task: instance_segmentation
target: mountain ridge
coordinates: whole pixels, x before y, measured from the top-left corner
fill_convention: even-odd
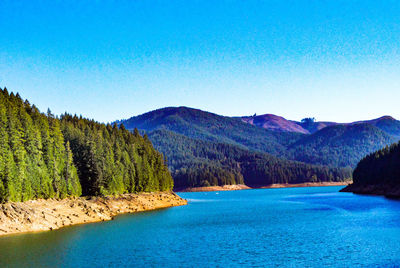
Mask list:
[[[252,150],[265,152],[275,154],[283,154],[287,146],[302,136],[300,133],[281,133],[260,128],[243,122],[238,118],[223,116],[197,109],[182,106],[180,107],[168,107],[151,111],[147,113],[124,120],[118,122],[119,124],[123,123],[127,129],[133,130],[135,127],[141,130],[150,131],[164,129],[176,132],[192,138],[201,139],[216,142],[220,142],[242,146]]]
[[[351,123],[317,122],[312,118],[305,119],[301,122],[289,121],[282,117],[268,114],[268,118],[273,120],[277,127],[282,126],[279,121],[284,120],[290,124],[283,125],[289,129],[293,128],[308,130],[312,134],[307,134],[290,131],[278,131],[257,126],[253,123],[265,124],[265,116],[258,121],[253,119],[258,116],[246,117],[247,122],[243,122],[243,117],[229,117],[187,107],[169,107],[155,110],[126,120],[118,121],[119,125],[123,123],[130,130],[136,128],[149,133],[156,130],[168,130],[190,138],[213,142],[230,144],[251,151],[271,154],[280,158],[312,164],[325,165],[336,167],[354,167],[362,157],[384,146],[391,144],[399,139],[400,131],[400,122],[391,117],[386,116],[375,119],[355,122]],[[297,124],[302,125],[297,128]]]
[[[312,134],[326,127],[337,125],[344,125],[346,126],[360,124],[370,124],[376,126],[392,135],[399,136],[400,138],[400,121],[388,115],[383,116],[373,119],[356,121],[348,123],[333,122],[325,121],[315,121],[314,118],[305,118],[301,121],[289,120],[281,116],[273,114],[261,114],[263,115],[245,116],[239,117],[242,121],[262,128],[280,132],[295,132],[305,134]]]
[[[275,131],[290,132],[295,132],[305,134],[310,134],[310,132],[297,123],[298,122],[288,120],[283,117],[272,114],[265,114],[257,116],[241,117],[240,117],[242,121],[262,128],[271,130]]]

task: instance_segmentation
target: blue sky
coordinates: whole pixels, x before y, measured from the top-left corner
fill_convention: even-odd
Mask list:
[[[400,119],[400,1],[303,0],[287,1],[188,1],[155,1],[147,0],[125,1],[15,1],[1,0],[0,5],[0,86],[19,93],[44,111],[49,107],[56,115],[66,111],[105,122],[128,117],[166,106],[189,106],[225,115],[242,115],[272,113],[296,120],[309,116],[322,120],[328,120],[345,122],[372,118],[388,114]]]

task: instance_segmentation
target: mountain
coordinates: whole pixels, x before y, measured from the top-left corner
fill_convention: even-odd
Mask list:
[[[286,119],[280,116],[272,114],[265,114],[261,115],[247,116],[240,117],[242,121],[255,126],[262,128],[279,132],[290,132],[306,134],[311,134],[316,132],[326,127],[336,125],[340,123],[332,122],[318,122],[313,118],[304,118],[301,122]]]
[[[346,124],[342,124],[331,122],[316,122],[311,118],[304,119],[300,122],[290,121],[276,115],[265,115],[236,118],[226,117],[203,111],[186,107],[169,107],[149,112],[120,122],[124,124],[130,130],[137,128],[149,132],[162,129],[168,130],[191,138],[214,142],[231,144],[249,150],[267,153],[283,158],[312,164],[325,165],[336,167],[354,167],[365,155],[392,143],[398,140],[397,132],[400,122],[390,117],[384,117],[368,121],[362,121]],[[304,134],[307,130],[314,133],[310,134]],[[313,132],[317,128],[321,129]],[[268,128],[263,128],[268,125]]]
[[[327,127],[338,125],[340,123],[333,122],[315,121],[315,119],[313,118],[304,118],[302,121],[298,122],[295,121],[296,125],[297,124],[306,130],[311,134],[312,134],[323,129]]]
[[[284,118],[276,115],[270,114],[265,114],[263,115],[253,116],[241,117],[242,121],[262,128],[275,131],[288,132],[293,132],[305,134],[310,134],[310,132],[306,129],[305,129],[300,125],[296,122],[287,120]]]
[[[353,183],[341,191],[350,192],[364,194],[372,194],[383,195],[391,197],[400,198],[400,142],[392,145],[368,155],[359,162],[353,174]]]
[[[237,118],[226,117],[203,111],[186,107],[169,107],[149,112],[123,121],[118,121],[119,124],[123,123],[127,129],[133,130],[135,128],[149,132],[162,129],[169,130],[186,136],[192,138],[215,142],[231,144],[239,146],[246,149],[270,153],[276,155],[285,155],[286,147],[290,144],[301,138],[303,135],[299,133],[294,133],[288,132],[284,133],[280,133],[250,125]]]
[[[287,132],[283,133],[257,127],[243,122],[238,118],[230,118],[199,110],[185,107],[168,107],[117,122],[132,131],[136,128],[146,133],[156,149],[162,151],[168,160],[168,164],[174,178],[176,187],[187,187],[211,185],[232,184],[244,183],[254,185],[264,185],[274,183],[286,183],[320,181],[342,181],[349,178],[351,174],[348,169],[340,169],[311,165],[284,159],[289,145],[304,137],[304,134]]]
[[[339,125],[343,125],[345,126],[361,124],[367,124],[375,126],[390,135],[395,136],[400,138],[400,121],[397,120],[390,116],[384,116],[376,119],[359,121],[348,123],[327,122],[321,121],[317,121],[313,118],[304,118],[301,122],[288,120],[282,117],[276,115],[270,114],[266,114],[262,115],[246,116],[240,117],[242,121],[265,129],[282,132],[292,132],[306,134],[312,134],[327,127]]]
[[[390,116],[384,116],[376,119],[351,123],[352,125],[357,124],[362,124],[364,123],[369,124],[375,126],[385,132],[400,139],[400,121],[397,120]]]
[[[256,186],[267,185],[277,183],[300,183],[304,182],[345,181],[351,177],[351,169],[330,168],[281,159],[265,153],[254,152],[232,144],[219,143],[190,138],[189,137],[166,130],[156,130],[149,133],[149,137],[156,149],[164,153],[168,161],[168,165],[174,178],[174,183],[177,190],[188,187],[207,186],[235,184],[245,184],[251,186]]]
[[[335,125],[326,127],[319,131],[305,137],[299,140],[288,147],[288,151],[289,157],[298,161],[309,163],[339,167],[354,167],[364,156],[385,146],[398,141],[398,138],[390,135],[372,124],[364,123],[359,123],[350,125]]]

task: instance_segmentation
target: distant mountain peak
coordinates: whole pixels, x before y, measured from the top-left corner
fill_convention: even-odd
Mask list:
[[[383,116],[377,119],[384,119],[397,120],[391,116],[388,115],[384,115],[386,116]]]
[[[272,114],[264,114],[262,115],[257,115],[245,117],[241,117],[242,121],[243,121],[252,125],[275,131],[288,132],[295,132],[305,134],[309,134],[310,132],[299,125],[295,122],[291,121],[288,120],[283,117]]]
[[[400,137],[400,122],[391,116],[387,115],[380,117],[375,119],[369,120],[358,121],[350,123],[343,123],[331,122],[317,121],[313,118],[306,118],[299,122],[295,121],[288,120],[280,116],[272,114],[265,114],[261,115],[247,116],[241,117],[242,121],[262,128],[275,131],[286,132],[295,132],[305,134],[312,134],[327,127],[338,125],[349,126],[359,124],[369,124],[377,127],[389,134]]]
[[[365,123],[374,124],[378,123],[382,121],[397,121],[396,119],[391,116],[387,115],[380,117],[375,119],[367,120],[358,121],[350,123],[348,124],[354,124]]]

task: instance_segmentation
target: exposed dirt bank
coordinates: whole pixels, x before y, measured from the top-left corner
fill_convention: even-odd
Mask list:
[[[350,184],[352,182],[350,181],[346,182],[318,182],[314,183],[310,182],[308,183],[290,184],[274,184],[258,187],[261,188],[285,188],[304,187],[312,187],[331,186],[346,186]]]
[[[52,230],[58,229],[65,226],[86,223],[110,220],[118,214],[131,213],[169,207],[175,206],[186,205],[187,201],[181,198],[173,192],[162,192],[158,193],[127,194],[113,197],[93,197],[89,199],[85,198],[71,198],[60,200],[51,199],[47,200],[42,199],[23,202],[11,202],[4,204],[0,204],[0,236],[5,235],[19,233]]]
[[[257,189],[280,188],[303,187],[307,187],[330,186],[346,186],[351,183],[351,181],[349,182],[326,182],[310,183],[288,184],[274,184],[262,186],[254,186],[250,187],[245,185],[230,185],[218,186],[200,187],[196,187],[176,189],[177,192],[197,192],[220,191],[242,190],[251,189]]]
[[[240,184],[238,185],[228,185],[218,186],[198,187],[194,187],[177,189],[176,191],[179,192],[199,192],[218,191],[228,191],[237,190],[252,189],[252,188],[245,185]]]

